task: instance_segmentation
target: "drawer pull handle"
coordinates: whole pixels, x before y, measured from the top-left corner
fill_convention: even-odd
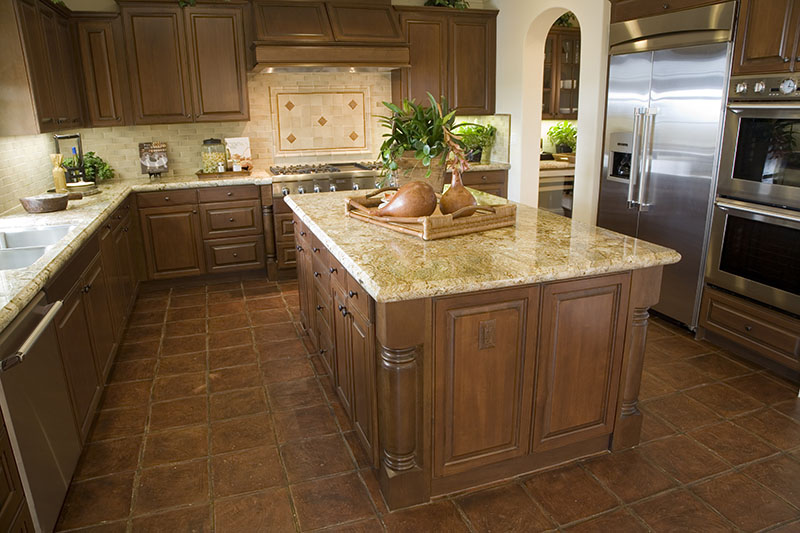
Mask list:
[[[752,331],[752,326],[748,325],[746,325],[744,329],[748,332]]]
[[[106,228],[109,230],[111,230],[112,227],[111,224],[106,224]]]
[[[327,351],[326,349],[320,349],[319,352],[320,355],[324,355]]]
[[[227,196],[230,197],[234,194],[231,192],[227,192]]]
[[[356,297],[357,296],[357,292],[351,291],[349,291],[348,294],[349,297],[352,298]]]
[[[292,220],[291,223],[292,225],[296,225],[296,221],[294,220]]]
[[[300,245],[296,246],[296,248],[298,252],[302,252],[303,250],[303,249]]]
[[[342,316],[346,317],[348,313],[348,312],[345,306],[343,305],[339,305],[338,308],[342,315]]]
[[[197,210],[194,210],[193,208],[192,213],[193,214],[197,214]]]
[[[300,236],[304,237],[305,235],[306,237],[306,232],[302,231],[300,232]]]
[[[238,253],[235,252],[232,254],[234,258],[238,257]]]
[[[229,220],[229,222],[234,222],[234,218],[232,217],[230,217]]]
[[[87,284],[87,285],[83,287],[82,292],[86,294],[87,293],[89,293],[92,287],[92,285],[91,284]]]
[[[165,196],[164,199],[165,201],[169,201],[170,200],[169,196]]]
[[[320,311],[324,309],[323,306],[319,305],[317,305],[316,308],[317,311]]]
[[[318,278],[320,277],[320,273],[315,271],[314,274],[313,272],[314,277]]]
[[[338,271],[336,268],[332,267],[328,269],[331,275],[332,274],[339,272]]]
[[[129,226],[128,228],[127,226],[123,228],[123,232],[126,232],[126,234],[129,230]]]
[[[483,176],[480,178],[484,181],[487,181],[487,176],[483,175],[485,176]]]
[[[790,62],[790,58],[787,56],[788,57],[783,57],[783,61],[784,63],[788,63]]]
[[[320,251],[320,249],[315,247],[312,247],[312,251],[315,253],[319,253]]]

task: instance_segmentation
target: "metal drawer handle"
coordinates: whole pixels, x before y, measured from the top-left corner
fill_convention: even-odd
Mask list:
[[[352,298],[356,297],[358,293],[353,291],[349,291],[348,294],[349,297]]]
[[[332,274],[339,272],[338,271],[336,268],[332,267],[328,269],[331,275]]]
[[[63,305],[63,301],[59,300],[51,304],[50,308],[39,323],[31,333],[15,354],[1,361],[0,362],[0,372],[4,372],[9,370],[18,364],[22,363],[30,350],[51,323]]]
[[[342,315],[346,317],[348,313],[346,307],[343,305],[339,305],[338,308]]]
[[[317,311],[320,311],[324,309],[323,306],[319,305],[317,305],[316,308]]]
[[[92,285],[91,284],[87,284],[87,285],[83,287],[82,292],[86,294],[87,293],[89,293],[92,287]]]
[[[788,63],[790,62],[790,58],[787,56],[788,57],[783,57],[783,61],[784,63]]]
[[[320,277],[320,273],[315,271],[314,274],[313,272],[314,277],[318,278]]]
[[[483,175],[485,176],[483,176],[480,178],[484,181],[487,181],[487,176]]]
[[[235,252],[232,254],[234,258],[238,257],[238,253]]]

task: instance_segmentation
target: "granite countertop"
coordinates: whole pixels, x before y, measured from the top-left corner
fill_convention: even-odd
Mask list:
[[[484,172],[502,170],[509,170],[511,167],[511,165],[507,163],[501,163],[493,162],[488,164],[470,163],[468,170],[470,172]]]
[[[172,177],[153,180],[146,178],[108,181],[99,186],[101,193],[69,202],[67,210],[52,213],[34,214],[26,213],[20,205],[0,215],[0,231],[44,226],[69,225],[75,226],[65,237],[47,250],[45,254],[30,266],[20,269],[0,271],[0,331],[6,327],[46,284],[54,273],[60,269],[131,192],[140,192],[236,185],[271,185],[272,177],[254,175],[249,177],[208,180],[201,180],[196,177]]]
[[[678,262],[681,257],[676,251],[604,229],[582,223],[518,203],[516,226],[428,242],[344,216],[345,201],[353,192],[339,192],[322,195],[287,196],[285,201],[337,259],[377,302],[401,301],[447,295],[632,270]],[[473,191],[481,204],[498,204],[502,199]]]
[[[547,160],[541,160],[539,166],[540,170],[559,170],[574,169],[575,164],[567,161]]]

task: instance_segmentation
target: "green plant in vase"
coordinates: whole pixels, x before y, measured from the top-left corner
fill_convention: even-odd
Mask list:
[[[466,124],[459,127],[456,132],[458,136],[460,136],[466,151],[466,157],[469,162],[478,162],[487,163],[491,158],[491,153],[495,140],[497,131],[495,127],[490,125]]]
[[[449,7],[459,9],[465,9],[469,8],[469,1],[465,0],[427,0],[424,6]]]
[[[104,160],[98,156],[92,151],[85,153],[83,161],[84,161],[85,177],[86,181],[95,181],[93,182],[114,178],[114,169]],[[76,157],[65,158],[61,165],[65,168],[78,167],[78,162]]]
[[[577,130],[574,124],[568,121],[562,121],[553,126],[548,130],[547,135],[549,140],[556,148],[557,153],[567,153],[574,152],[576,148],[577,136]]]

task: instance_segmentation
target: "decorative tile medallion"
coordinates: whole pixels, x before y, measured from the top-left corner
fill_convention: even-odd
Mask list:
[[[317,122],[321,125],[319,126],[324,126],[328,121],[324,118],[326,117],[320,117],[318,121]]]
[[[355,142],[359,137],[359,136],[354,130],[349,136],[351,140]]]
[[[296,137],[292,134],[290,134],[286,139],[289,143],[293,143],[296,141]]]
[[[349,107],[354,110],[359,104],[355,100],[351,100],[348,104]]]
[[[288,101],[285,105],[286,109],[290,111],[293,109],[294,109],[295,106],[292,101]]]

